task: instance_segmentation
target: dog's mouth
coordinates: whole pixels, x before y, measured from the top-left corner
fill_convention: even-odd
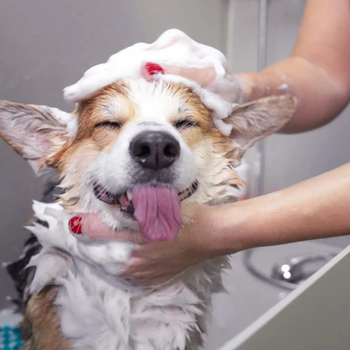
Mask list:
[[[174,188],[164,184],[150,185],[139,185],[122,193],[113,193],[107,190],[101,185],[96,183],[93,188],[96,198],[109,205],[116,205],[121,212],[130,219],[137,220],[140,228],[140,232],[149,240],[155,241],[168,240],[173,239],[177,234],[181,225],[181,221],[180,202],[192,196],[198,190],[198,182],[194,181],[191,186],[181,192],[177,192]]]
[[[112,205],[119,205],[121,211],[129,215],[133,217],[135,210],[134,204],[132,200],[132,190],[130,189],[122,193],[116,194],[106,190],[102,185],[95,183],[93,187],[94,193],[96,198],[107,204]],[[180,202],[190,197],[197,191],[198,187],[198,182],[197,180],[192,183],[190,187],[182,191],[177,193]]]

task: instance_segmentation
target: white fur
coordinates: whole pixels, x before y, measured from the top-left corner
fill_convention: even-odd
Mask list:
[[[55,303],[58,307],[63,335],[70,341],[74,349],[90,350],[144,350],[151,349],[174,350],[197,349],[201,343],[201,333],[205,331],[213,293],[222,290],[220,271],[228,264],[226,258],[208,260],[191,268],[167,283],[150,288],[133,287],[127,280],[118,277],[123,271],[124,264],[128,259],[135,244],[119,241],[91,241],[86,237],[70,233],[68,225],[71,215],[62,208],[60,203],[48,204],[34,202],[33,208],[36,216],[49,224],[49,229],[37,223],[28,229],[36,235],[43,246],[43,250],[29,264],[38,268],[30,288],[31,294],[40,291],[44,285],[53,282],[60,287]],[[119,228],[127,227],[137,229],[137,222],[126,218],[119,211],[97,199],[93,192],[93,185],[95,181],[114,193],[122,192],[132,187],[139,170],[129,154],[130,141],[140,132],[150,130],[167,132],[177,139],[180,145],[180,156],[169,170],[174,176],[173,186],[179,191],[186,189],[196,180],[199,184],[198,189],[187,201],[205,203],[212,199],[219,201],[232,195],[224,191],[233,174],[228,168],[228,160],[222,155],[215,153],[212,145],[207,139],[190,149],[182,138],[180,133],[168,122],[171,117],[186,112],[185,103],[179,95],[174,94],[165,82],[150,83],[139,80],[127,82],[130,94],[128,98],[132,101],[136,112],[132,122],[128,124],[109,151],[96,154],[84,173],[79,191],[84,212],[97,213],[108,226]],[[109,112],[115,110],[117,102],[112,99],[106,107]],[[77,169],[70,169],[68,164],[65,177]]]
[[[74,349],[87,350],[122,350],[133,349],[138,350],[157,349],[172,350],[197,349],[201,339],[196,336],[200,329],[205,330],[205,322],[213,293],[222,290],[220,272],[223,267],[228,267],[227,258],[209,260],[189,269],[184,273],[164,285],[145,289],[130,285],[123,279],[117,277],[122,271],[122,264],[126,261],[133,245],[123,242],[96,243],[79,241],[68,231],[68,222],[70,215],[64,211],[56,204],[47,204],[35,202],[33,208],[37,217],[48,222],[50,228],[38,225],[29,228],[38,238],[45,248],[30,261],[30,266],[36,266],[37,270],[31,286],[31,293],[39,292],[44,285],[54,282],[61,287],[55,302],[59,311],[63,335],[71,340]],[[58,248],[67,253],[62,253]]]
[[[142,131],[165,131],[173,136],[179,141],[181,149],[181,153],[176,165],[177,177],[174,186],[179,192],[189,187],[195,179],[194,177],[196,172],[195,159],[189,148],[176,131],[168,124],[163,123],[157,126],[144,126],[136,124],[129,126],[118,139],[109,153],[101,153],[91,165],[85,176],[84,186],[82,186],[80,196],[85,203],[85,207],[91,211],[96,212],[95,207],[104,217],[104,221],[110,226],[115,227],[116,221],[119,225],[120,229],[126,227],[120,226],[124,221],[128,227],[137,229],[136,222],[128,220],[119,212],[95,198],[95,196],[90,192],[94,181],[96,181],[110,191],[114,193],[121,193],[132,187],[137,176],[138,169],[133,166],[133,161],[129,153],[130,142],[136,135]]]
[[[99,214],[105,223],[111,227],[121,229],[128,227],[134,229],[139,229],[135,221],[126,219],[124,215],[110,206],[97,199],[93,192],[93,184],[97,182],[112,193],[121,193],[133,187],[139,171],[131,157],[129,151],[130,143],[137,134],[143,131],[161,131],[169,133],[179,142],[181,151],[173,171],[175,178],[173,186],[180,192],[191,186],[196,179],[199,183],[199,187],[196,193],[191,197],[191,201],[202,203],[208,201],[208,194],[204,192],[217,180],[208,179],[213,171],[218,180],[222,179],[221,171],[224,167],[225,158],[215,153],[211,144],[204,141],[197,150],[190,150],[178,131],[170,125],[168,120],[179,113],[179,107],[185,103],[178,96],[174,96],[165,82],[151,83],[141,80],[127,81],[131,93],[129,97],[136,107],[136,114],[130,124],[126,127],[109,152],[100,152],[91,163],[85,173],[83,182],[80,188],[79,195],[81,200],[84,204],[85,212],[91,212]],[[143,122],[152,122],[157,124],[144,126]],[[114,108],[112,100],[108,109]]]

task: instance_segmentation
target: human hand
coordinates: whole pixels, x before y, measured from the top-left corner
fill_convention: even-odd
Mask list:
[[[148,81],[153,81],[153,75],[158,73],[179,76],[195,82],[201,87],[214,93],[230,103],[243,103],[247,96],[246,87],[247,89],[246,79],[242,76],[233,74],[227,71],[223,77],[218,77],[213,66],[199,67],[201,68],[191,67],[184,67],[172,65],[165,65],[159,66],[158,64],[146,63],[141,70],[141,76]]]
[[[140,43],[131,46],[111,56],[108,61],[90,68],[78,82],[64,89],[64,97],[68,102],[77,103],[94,96],[105,86],[123,79],[144,77],[147,81],[152,81],[154,75],[161,79],[161,75],[178,76],[197,82],[200,87],[218,95],[230,103],[242,103],[244,85],[242,79],[229,72],[225,56],[219,51],[212,47],[198,43],[179,30],[173,29],[165,32],[152,44]],[[180,80],[175,78],[175,82]]]
[[[145,286],[159,284],[169,280],[185,270],[189,267],[202,261],[216,256],[215,246],[212,241],[215,237],[215,229],[218,216],[217,208],[196,204],[189,204],[182,207],[183,224],[182,228],[178,236],[174,240],[165,242],[149,242],[143,238],[141,234],[127,230],[121,231],[117,231],[107,228],[97,216],[90,214],[86,214],[78,223],[79,232],[93,240],[106,239],[127,241],[138,244],[133,250],[132,255],[125,265],[125,269],[121,277],[131,280],[133,284]]]
[[[153,81],[155,75],[159,74],[179,76],[195,82],[201,87],[210,91],[216,94],[225,100],[231,103],[243,103],[247,94],[245,90],[247,85],[243,77],[228,72],[227,71],[223,77],[218,78],[214,66],[196,67],[192,67],[169,65],[161,65],[150,62],[146,62],[140,69],[140,74],[142,78],[149,82]],[[79,88],[83,92],[74,92],[72,96],[67,93],[67,99],[71,102],[77,103],[94,96],[99,93],[100,89],[92,87],[94,76],[85,76],[77,83]]]

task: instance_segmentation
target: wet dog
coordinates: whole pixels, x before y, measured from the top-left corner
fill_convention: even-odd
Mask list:
[[[127,242],[102,240],[96,243],[69,232],[67,222],[73,212],[95,213],[110,227],[118,229],[128,228],[138,230],[150,241],[173,240],[185,218],[181,218],[180,206],[185,202],[208,203],[228,196],[227,186],[240,186],[242,182],[229,165],[233,161],[240,161],[245,151],[257,141],[280,129],[294,113],[295,100],[289,95],[265,98],[246,104],[236,106],[225,122],[231,126],[231,134],[225,137],[215,127],[211,113],[194,90],[179,83],[160,81],[147,82],[141,79],[127,79],[107,86],[94,96],[80,103],[78,109],[69,115],[54,108],[21,104],[5,101],[0,101],[0,134],[9,145],[26,159],[37,173],[46,168],[54,168],[59,172],[62,180],[61,185],[65,190],[58,203],[50,205],[35,203],[34,208],[36,216],[47,225],[36,224],[29,229],[39,238],[43,248],[29,264],[37,268],[27,292],[28,300],[24,323],[26,342],[22,349],[133,349],[137,350],[158,349],[196,349],[202,344],[201,335],[205,330],[205,322],[213,294],[222,288],[220,272],[228,264],[225,257],[208,260],[190,268],[167,283],[147,288],[134,287],[118,276],[134,245]],[[74,136],[67,134],[67,125],[76,121]]]

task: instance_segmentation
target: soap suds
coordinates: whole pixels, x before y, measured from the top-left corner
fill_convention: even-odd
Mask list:
[[[125,79],[142,79],[142,69],[147,62],[157,64],[161,67],[168,66],[199,69],[213,66],[217,77],[210,85],[204,88],[194,81],[178,75],[162,74],[155,74],[152,78],[156,80],[165,80],[171,82],[179,82],[192,88],[202,101],[212,112],[216,127],[223,135],[228,135],[231,129],[228,125],[220,120],[225,119],[232,111],[235,105],[231,102],[242,102],[240,79],[233,79],[227,68],[226,58],[220,51],[212,47],[196,42],[184,33],[176,29],[166,30],[153,44],[138,43],[123,50],[111,56],[106,63],[97,65],[89,69],[77,83],[64,89],[64,98],[71,103],[78,103],[83,100],[91,97],[102,88],[114,82]]]
[[[283,84],[280,86],[279,86],[278,90],[284,90],[288,92],[289,90],[289,86],[285,83]]]

